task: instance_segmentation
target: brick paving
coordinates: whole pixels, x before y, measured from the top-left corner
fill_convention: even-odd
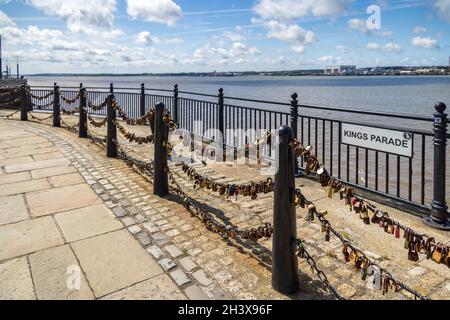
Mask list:
[[[264,239],[256,243],[249,241],[233,246],[205,228],[197,219],[190,217],[175,195],[161,198],[152,195],[152,186],[120,160],[105,158],[105,151],[73,133],[40,124],[10,120],[0,120],[0,186],[0,203],[3,209],[0,215],[0,299],[262,299],[329,299],[334,298],[323,288],[304,260],[299,260],[300,278],[300,293],[290,297],[280,295],[271,289],[271,274],[263,262],[270,262],[271,239]],[[339,201],[328,199],[323,189],[317,183],[304,179],[297,179],[297,184],[308,197],[316,202],[318,209],[328,211],[327,219],[382,266],[391,271],[393,275],[421,293],[437,299],[450,299],[450,269],[425,259],[415,263],[407,261],[407,251],[403,249],[403,242],[385,234],[375,226],[366,226]],[[307,248],[331,282],[344,297],[354,299],[407,299],[409,295],[391,292],[383,296],[380,291],[366,288],[359,271],[342,261],[339,241],[325,242],[318,223],[305,222],[306,210],[298,209],[298,233],[306,242]],[[221,219],[244,229],[272,220],[273,195],[263,195],[253,202],[247,198],[225,199],[205,190],[194,190],[192,181],[186,178],[179,167],[170,167],[188,194]],[[203,174],[235,181],[259,180],[257,168],[240,165],[197,165],[197,170]],[[448,234],[423,227],[419,219],[398,210],[384,207],[395,219],[442,240],[448,239]],[[78,266],[81,271],[81,290],[66,289],[68,266]],[[143,159],[152,159],[152,147],[148,145],[128,145],[127,150],[133,149],[135,155]],[[143,134],[149,129],[137,126],[131,131]],[[102,134],[102,129],[94,129],[98,134]]]

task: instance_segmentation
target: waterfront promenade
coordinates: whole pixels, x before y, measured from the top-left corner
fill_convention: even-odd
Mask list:
[[[13,120],[0,120],[0,229],[0,299],[7,299],[300,299],[332,299],[303,259],[299,259],[300,281],[300,293],[291,297],[282,296],[271,289],[271,272],[264,266],[271,248],[271,239],[260,240],[257,244],[243,243],[241,249],[227,244],[217,235],[207,230],[202,223],[189,215],[173,194],[164,198],[152,195],[152,185],[130,169],[122,160],[106,158],[104,150],[71,132],[32,122],[19,122],[15,116]],[[296,184],[308,198],[314,201],[319,209],[328,211],[327,219],[382,267],[390,271],[394,276],[422,294],[434,299],[450,299],[450,269],[443,264],[437,264],[421,255],[419,262],[408,261],[403,241],[388,235],[375,225],[366,225],[339,200],[327,198],[325,190],[318,183],[305,179],[297,179]],[[326,243],[319,222],[305,222],[307,210],[299,208],[297,212],[298,235],[305,241],[319,268],[325,272],[330,282],[347,299],[401,299],[412,298],[410,294],[390,292],[383,296],[380,290],[369,289],[361,279],[361,272],[343,261],[340,242],[334,239]],[[181,183],[198,202],[205,204],[218,215],[242,228],[255,226],[272,220],[273,194],[261,195],[255,202],[242,198],[225,200],[206,190],[193,190],[193,183],[183,173],[180,167],[172,166],[172,170]],[[238,182],[258,178],[258,170],[244,165],[222,165],[195,166],[199,172],[221,179]],[[448,239],[448,234],[425,227],[420,219],[395,209],[379,205],[398,221],[442,241]],[[152,145],[133,146],[133,152],[143,159],[152,159]],[[80,290],[67,288],[68,280],[76,268],[80,268]],[[133,131],[141,135],[148,134],[148,127],[133,127]],[[77,117],[64,116],[65,123],[76,124]],[[105,134],[104,129],[95,129],[99,135]]]

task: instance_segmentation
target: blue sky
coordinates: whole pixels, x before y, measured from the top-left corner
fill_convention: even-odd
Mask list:
[[[273,70],[322,68],[327,65],[344,64],[354,64],[358,66],[413,65],[448,65],[450,53],[450,0],[378,0],[367,1],[345,0],[95,0],[0,0],[0,32],[3,38],[3,55],[10,63],[19,56],[23,71],[27,73],[52,72],[110,72],[114,73],[218,71]],[[374,11],[367,13],[367,8],[375,4],[379,9],[381,19],[367,22]]]

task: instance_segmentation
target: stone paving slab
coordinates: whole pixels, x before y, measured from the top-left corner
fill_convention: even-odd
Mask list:
[[[8,144],[14,147],[18,147],[32,145],[38,145],[42,143],[46,143],[49,141],[48,140],[42,137],[36,136],[28,136],[30,137],[13,138],[15,139],[8,140]]]
[[[16,172],[27,171],[36,169],[40,169],[58,166],[69,165],[70,165],[70,161],[64,158],[59,158],[61,159],[53,159],[49,160],[35,161],[28,163],[13,165],[11,165],[5,166],[5,172],[8,173],[12,173]]]
[[[14,259],[0,264],[0,300],[34,300],[35,298],[32,280],[28,265],[27,257]]]
[[[73,243],[72,246],[76,255],[77,256],[90,284],[94,291],[95,296],[98,298],[161,274],[162,270],[139,245],[127,231],[122,230]]]
[[[48,160],[61,158],[65,157],[58,151],[54,151],[56,152],[51,152],[39,154],[35,154],[33,155],[33,159],[36,161]]]
[[[77,171],[74,167],[68,165],[64,165],[62,166],[57,166],[48,168],[32,170],[31,172],[31,176],[35,179],[40,178],[45,178],[74,173]]]
[[[12,223],[27,219],[29,218],[28,211],[24,199],[23,195],[14,195],[12,196],[0,197],[0,225],[3,225]]]
[[[5,159],[23,156],[43,154],[47,154],[48,153],[57,151],[52,142],[48,142],[46,143],[41,144],[38,146],[14,147],[11,147],[7,149],[2,149],[2,154]]]
[[[49,177],[49,182],[55,187],[62,187],[72,185],[80,184],[85,182],[85,181],[82,176],[77,173],[70,173],[72,174],[67,174]]]
[[[0,196],[5,196],[25,193],[50,189],[51,187],[47,179],[39,179],[35,180],[31,180],[19,182],[5,184],[4,183],[0,189]]]
[[[12,158],[1,160],[0,161],[0,167],[8,166],[13,165],[24,164],[29,163],[34,161],[34,159],[30,156],[24,156],[22,157]]]
[[[96,203],[100,203],[100,200],[96,194],[92,191],[88,185],[84,184],[51,189],[46,191],[30,193],[26,194],[26,198],[30,208],[30,212],[31,216],[36,217],[53,214],[54,213],[76,209],[88,206]]]
[[[69,246],[65,245],[44,250],[30,255],[29,259],[35,287],[36,295],[39,300],[82,300],[93,299],[94,297],[85,277],[79,268],[77,260]],[[79,280],[74,278],[72,280],[69,276],[76,276],[79,275]],[[77,281],[79,281],[79,290],[78,285]]]
[[[55,217],[57,222],[60,227],[65,239],[69,242],[72,242],[88,238],[113,231],[123,228],[123,225],[118,221],[115,218],[111,211],[103,204],[99,204],[58,214]]]
[[[11,258],[20,256],[40,250],[63,244],[64,242],[60,234],[56,225],[51,217],[44,217],[42,218],[22,221],[17,223],[3,226],[0,226],[0,261]]]
[[[134,285],[130,287],[117,292],[107,296],[102,299],[109,300],[185,300],[186,296],[182,294],[178,288],[170,279],[167,275],[163,274],[150,279]]]
[[[21,173],[3,174],[0,178],[0,185],[11,183],[27,181],[31,179],[31,176],[29,172],[19,172]],[[1,170],[0,170],[1,173],[3,171]]]

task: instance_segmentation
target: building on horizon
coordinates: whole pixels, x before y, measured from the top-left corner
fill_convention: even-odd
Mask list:
[[[324,70],[324,74],[327,75],[355,75],[356,73],[356,66],[354,65],[341,65],[339,66],[326,66]]]

